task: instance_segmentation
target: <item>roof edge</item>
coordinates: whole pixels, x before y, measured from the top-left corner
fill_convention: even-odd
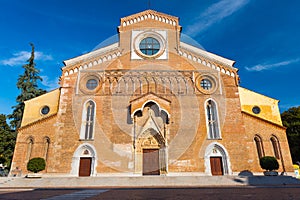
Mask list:
[[[117,43],[114,43],[108,46],[98,49],[95,50],[79,56],[63,61],[63,63],[65,66],[61,68],[63,69],[67,66],[72,65],[80,61],[81,60],[88,59],[92,57],[96,54],[101,54],[106,52],[112,49],[118,48],[119,46],[119,42],[115,42]]]
[[[204,50],[191,45],[183,42],[180,42],[180,46],[186,49],[201,55],[201,56],[218,61],[237,70],[238,69],[233,66],[234,65],[236,61],[228,59],[218,55]]]
[[[237,87],[239,88],[250,91],[251,92],[252,92],[265,97],[273,100],[277,101],[278,104],[280,101],[280,100],[270,97],[260,93],[254,91],[240,86]]]
[[[148,9],[137,13],[132,14],[121,18],[121,21],[134,16],[145,14],[150,14],[154,13],[152,14],[164,15],[164,16],[172,18],[177,20],[180,18],[178,17],[164,13],[154,10],[150,9]]]
[[[283,129],[286,129],[286,127],[284,127],[284,126],[268,120],[262,118],[258,116],[252,114],[245,111],[241,111],[242,113],[248,116],[250,116],[256,119],[258,119],[271,124]]]
[[[23,102],[26,103],[36,99],[37,98],[39,98],[45,95],[49,95],[47,94],[57,91],[55,90],[60,90],[60,86],[59,88],[54,89],[48,92],[47,92],[44,94],[38,96],[25,101]]]

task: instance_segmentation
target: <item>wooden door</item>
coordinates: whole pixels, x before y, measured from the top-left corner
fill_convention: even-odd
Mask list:
[[[210,159],[211,171],[212,175],[223,175],[223,170],[222,157],[210,157]]]
[[[91,172],[91,163],[92,159],[90,158],[80,158],[79,174],[79,176],[90,176]]]
[[[160,175],[159,162],[159,149],[143,149],[143,175]]]

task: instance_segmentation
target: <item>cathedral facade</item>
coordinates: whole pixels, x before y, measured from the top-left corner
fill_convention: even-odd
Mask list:
[[[246,89],[239,86],[238,69],[233,66],[235,62],[204,50],[187,36],[182,34],[178,18],[151,10],[147,10],[127,17],[121,18],[117,36],[100,45],[89,53],[64,61],[59,88],[43,95],[25,102],[25,109],[21,126],[19,130],[12,165],[12,170],[17,168],[25,174],[27,162],[33,157],[43,157],[46,161],[46,168],[43,173],[50,176],[83,176],[122,175],[127,176],[160,175],[233,175],[245,170],[255,173],[261,173],[259,158],[265,156],[275,156],[280,164],[280,171],[293,171],[291,158],[285,129],[282,125],[277,100],[265,96]]]

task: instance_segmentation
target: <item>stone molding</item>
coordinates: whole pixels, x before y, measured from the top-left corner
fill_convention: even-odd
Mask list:
[[[84,56],[86,55],[81,56],[83,57],[77,60],[79,61],[70,62],[69,67],[68,65],[62,68],[63,72],[62,75],[66,77],[67,76],[77,73],[81,70],[87,69],[97,65],[111,61],[118,57],[120,57],[122,54],[121,50],[118,48],[112,48],[106,52],[102,52],[100,55],[95,52],[91,52],[90,55]],[[78,62],[79,64],[76,63]]]
[[[237,69],[232,66],[234,62],[221,57],[216,55],[214,55],[208,52],[204,51],[200,54],[200,51],[195,52],[188,48],[189,45],[184,44],[186,45],[185,46],[181,46],[178,52],[179,55],[188,59],[196,63],[198,63],[215,70],[232,77],[237,78],[238,78],[237,71]],[[202,55],[203,52],[204,53],[208,54],[206,56]],[[221,61],[219,60],[224,60],[226,61]],[[216,58],[211,58],[214,57]]]
[[[57,113],[54,113],[54,114],[47,116],[37,120],[37,121],[32,122],[26,125],[19,128],[18,131],[19,132],[20,132],[29,127],[30,127],[41,124],[41,123],[45,123],[44,122],[49,120],[52,119],[52,118],[57,116]]]
[[[101,86],[93,95],[127,95],[138,96],[150,93],[154,93],[158,95],[183,95],[206,94],[197,89],[195,82],[195,78],[202,74],[207,74],[207,71],[195,70],[178,71],[176,70],[109,70],[93,70],[93,76],[97,75],[102,82],[98,84]],[[214,91],[214,94],[220,93],[222,88],[219,81],[217,81],[220,77],[218,72],[214,73],[210,73],[216,78],[216,88],[220,88]],[[86,75],[92,72],[89,70],[82,70],[79,77],[83,77],[87,78]],[[92,95],[89,93],[85,93],[81,90],[76,90],[76,95],[82,94],[87,95]],[[80,84],[84,84],[80,79],[75,87],[80,88]]]
[[[135,24],[136,23],[149,19],[155,20],[160,22],[174,26],[177,26],[179,21],[177,17],[172,16],[157,12],[158,11],[150,10],[146,10],[146,11],[135,14],[127,17],[121,18],[121,22],[120,26],[123,27],[124,27]]]

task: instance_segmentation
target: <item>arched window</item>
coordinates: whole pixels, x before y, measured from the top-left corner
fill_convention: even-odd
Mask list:
[[[89,100],[89,101],[85,103],[82,116],[82,122],[80,138],[82,139],[89,140],[93,139],[94,126],[95,116],[95,103],[91,100]]]
[[[279,143],[278,139],[274,136],[273,135],[270,139],[273,147],[274,155],[277,159],[280,159],[280,154]]]
[[[262,140],[260,136],[256,135],[254,138],[254,140],[255,142],[258,155],[258,158],[264,157],[264,152]]]
[[[26,161],[28,162],[30,160],[32,152],[34,142],[32,137],[29,137],[27,140],[27,150]]]
[[[50,139],[47,137],[45,137],[44,140],[44,158],[47,162],[49,148],[50,144]]]
[[[216,103],[212,100],[208,100],[206,103],[206,118],[208,133],[208,138],[211,139],[219,139],[221,138],[220,133],[218,121],[218,115]]]

